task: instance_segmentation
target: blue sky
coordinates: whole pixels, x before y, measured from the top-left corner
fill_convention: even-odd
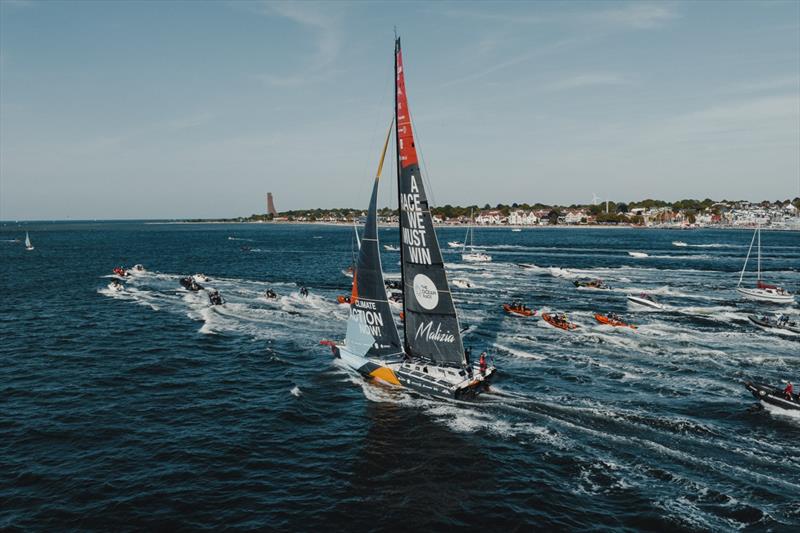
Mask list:
[[[410,107],[435,204],[558,203],[590,202],[593,194],[619,201],[651,197],[673,200],[686,197],[781,199],[800,195],[800,2],[568,2],[562,3],[172,2],[40,2],[1,0],[0,5],[0,219],[155,218],[237,216],[263,211],[266,191],[274,192],[278,209],[351,206],[365,207],[383,136],[392,114],[393,25],[402,36]],[[388,180],[380,203],[397,205]]]

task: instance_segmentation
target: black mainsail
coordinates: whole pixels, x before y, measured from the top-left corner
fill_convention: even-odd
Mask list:
[[[401,261],[404,292],[405,337],[405,350],[410,357],[428,360],[440,365],[460,367],[466,365],[459,324],[444,268],[442,255],[434,229],[417,157],[406,93],[400,41],[397,37],[395,44],[395,63],[396,83],[395,114],[401,238]]]
[[[391,133],[390,126],[378,168],[371,196],[368,213],[361,242],[353,278],[350,313],[348,320],[346,342],[349,351],[360,356],[383,360],[402,359],[403,353],[398,331],[388,303],[380,256],[377,226],[377,201],[379,181]]]

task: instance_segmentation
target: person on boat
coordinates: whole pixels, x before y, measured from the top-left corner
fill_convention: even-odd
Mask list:
[[[304,286],[300,288],[300,295],[304,297],[308,297],[309,296],[309,292],[307,288]]]
[[[474,377],[473,376],[473,370],[471,362],[471,349],[469,348],[465,348],[464,353],[467,370],[467,372],[470,378]]]
[[[265,296],[269,299],[273,299],[277,298],[277,294],[271,289],[267,289],[265,293]]]
[[[783,392],[786,399],[792,401],[793,399],[793,385],[791,381],[789,381]]]
[[[485,375],[487,368],[486,355],[486,351],[484,351],[480,354],[479,361],[479,368],[482,375]]]

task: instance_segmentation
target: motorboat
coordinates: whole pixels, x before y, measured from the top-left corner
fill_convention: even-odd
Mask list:
[[[122,267],[123,266],[120,266],[113,268],[112,272],[116,275],[120,277],[126,277],[130,275],[131,274]]]
[[[601,279],[585,279],[581,280],[576,280],[572,282],[578,288],[582,288],[600,290],[610,290],[610,287],[604,283]]]
[[[577,329],[579,326],[575,324],[568,321],[566,315],[563,313],[542,313],[541,317],[546,322],[554,327],[567,331],[571,331]]]
[[[681,241],[672,241],[672,244],[677,247],[686,247],[689,245],[685,242]]]
[[[531,317],[536,315],[536,311],[529,308],[526,305],[515,302],[511,304],[503,304],[503,308],[506,313],[513,315],[525,317]]]
[[[389,251],[400,251],[400,248],[392,245],[383,245],[384,250]]]
[[[761,265],[761,227],[757,226],[754,232],[736,289],[738,293],[748,299],[769,303],[786,304],[793,304],[795,301],[794,295],[778,285],[764,283],[762,280]],[[749,258],[757,237],[757,282],[755,287],[743,287],[742,284]]]
[[[463,279],[453,279],[452,281],[451,279],[451,284],[457,288],[466,289],[472,288],[472,285],[469,280]]]
[[[120,292],[124,291],[124,285],[119,281],[115,279],[114,279],[107,286],[109,290],[116,292]]]
[[[212,306],[223,305],[224,301],[221,295],[217,289],[212,289],[207,291],[210,303]]]
[[[193,279],[197,282],[207,282],[211,281],[211,279],[202,273],[197,273],[192,276]]]
[[[347,295],[340,295],[338,296],[337,297],[337,302],[340,304],[348,304],[348,306],[351,302],[351,296]]]
[[[666,309],[664,305],[655,301],[652,296],[646,293],[641,293],[638,295],[627,294],[627,300],[633,303],[644,306],[661,310]]]
[[[448,241],[448,246],[451,248],[460,248],[465,244],[459,241]]]
[[[402,291],[402,282],[399,280],[386,280],[385,279],[384,284],[387,289],[390,289]]]
[[[352,265],[342,270],[342,274],[348,277],[353,278],[355,270],[355,267]]]
[[[773,387],[765,384],[748,381],[744,384],[748,391],[758,400],[763,404],[767,404],[773,406],[790,411],[800,411],[800,394],[788,396],[782,389]]]
[[[141,274],[145,272],[147,270],[140,264],[135,264],[130,271],[132,273],[137,274]]]
[[[748,319],[755,324],[766,329],[774,329],[787,331],[800,334],[800,322],[790,319],[784,315],[780,315],[776,317],[769,317],[765,315],[760,316],[754,315],[749,315]]]
[[[267,289],[264,294],[265,298],[270,299],[277,299],[278,297],[276,292],[272,289]]]
[[[636,258],[646,258],[650,256],[646,253],[642,252],[634,252],[628,251],[630,252],[627,252],[629,256]]]
[[[180,284],[186,289],[190,291],[195,292],[199,291],[204,288],[196,282],[190,275],[189,277],[184,277],[179,280]]]
[[[604,315],[600,313],[595,313],[594,317],[599,324],[607,325],[615,327],[625,327],[636,330],[637,326],[627,323],[619,316],[613,313],[609,313]]]
[[[523,231],[519,228],[515,228],[511,229],[511,232],[519,232]]]

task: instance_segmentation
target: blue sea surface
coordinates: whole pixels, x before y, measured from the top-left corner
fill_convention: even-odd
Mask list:
[[[319,340],[344,338],[347,306],[335,303],[352,281],[341,273],[352,262],[352,227],[275,224],[170,224],[139,222],[61,222],[0,225],[0,337],[0,530],[143,530],[147,529],[406,530],[793,530],[800,524],[800,416],[760,408],[741,384],[750,379],[780,385],[783,379],[800,380],[800,336],[776,335],[751,325],[746,316],[756,311],[781,312],[800,318],[798,305],[778,307],[741,300],[735,290],[752,231],[539,228],[521,231],[477,228],[474,242],[494,257],[490,264],[466,264],[444,243],[465,238],[463,228],[438,228],[450,279],[467,280],[473,288],[454,290],[467,345],[476,353],[488,349],[500,371],[491,392],[471,403],[438,401],[365,381],[342,366]],[[765,280],[800,290],[800,235],[796,232],[762,232],[762,268]],[[506,316],[500,306],[516,298],[538,310],[564,312],[581,327],[572,333],[554,329],[542,321]],[[203,272],[227,302],[212,308],[205,293],[189,293],[178,284],[179,277]],[[126,280],[121,293],[108,288],[114,266],[138,263],[147,270]],[[623,330],[597,324],[592,314],[611,311],[623,314],[640,329]],[[628,305],[625,294],[645,291],[667,306],[663,311]],[[613,288],[609,291],[575,289],[574,279],[600,277]],[[385,250],[382,264],[389,275],[399,272],[399,253]],[[397,244],[398,228],[381,228],[382,243]],[[36,250],[26,252],[20,241],[28,230]],[[754,284],[754,256],[744,282]],[[279,293],[276,301],[262,296],[268,287]],[[647,258],[631,258],[629,251],[648,253]],[[301,285],[310,288],[309,298],[299,296]]]

